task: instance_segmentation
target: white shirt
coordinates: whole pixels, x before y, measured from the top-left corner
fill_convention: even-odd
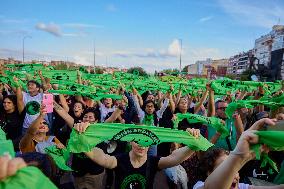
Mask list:
[[[104,122],[106,117],[108,114],[108,113],[116,111],[115,110],[115,106],[111,107],[113,108],[107,108],[102,102],[100,106],[101,107],[99,107],[101,119],[101,123],[103,123]]]
[[[193,186],[193,189],[198,189],[204,187],[204,183],[205,182],[199,181]],[[249,184],[239,183],[238,185],[238,189],[249,189]]]
[[[40,93],[35,96],[30,96],[30,94],[25,92],[21,92],[23,93],[23,99],[26,111],[25,119],[24,120],[23,124],[23,128],[29,128],[29,127],[34,120],[38,117],[40,112],[38,110],[37,112],[33,111],[33,106],[38,106],[40,107],[42,101],[42,97],[43,95],[44,94]]]

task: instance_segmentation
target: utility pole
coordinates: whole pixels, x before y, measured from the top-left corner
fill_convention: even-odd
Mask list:
[[[23,37],[22,46],[23,47],[22,50],[23,50],[22,55],[22,62],[24,65],[25,57],[25,39],[27,38],[31,38],[33,37],[27,35]]]
[[[182,59],[181,61],[182,47],[182,39],[179,39],[180,45],[180,51],[179,64],[179,71],[181,75],[181,67]]]
[[[96,57],[95,52],[95,39],[94,41],[94,45],[93,43],[94,47],[93,45],[94,49],[94,56],[93,58],[94,70],[96,66],[96,59],[95,55]]]

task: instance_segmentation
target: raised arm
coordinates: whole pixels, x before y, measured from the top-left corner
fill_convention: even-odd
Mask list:
[[[178,93],[177,94],[175,103],[176,107],[179,102],[181,97],[182,92],[181,88],[181,84],[180,84]]]
[[[244,128],[242,120],[239,114],[237,113],[233,115],[234,121],[234,125],[236,129],[236,134],[237,134],[236,138],[237,136],[237,141],[238,141],[241,135],[244,131]]]
[[[22,113],[25,107],[23,97],[23,93],[21,88],[19,84],[17,79],[14,78],[14,80],[16,84],[15,88],[16,87],[17,104],[17,107],[20,114]]]
[[[157,116],[160,118],[162,118],[164,112],[168,106],[169,102],[169,98],[170,94],[171,93],[167,92],[166,97],[164,100],[164,101],[161,108],[157,111]]]
[[[255,130],[248,130],[244,132],[243,132],[233,152],[231,152],[229,156],[208,176],[205,182],[204,187],[206,189],[214,189],[212,188],[225,189],[230,188],[234,178],[237,172],[249,161],[255,158],[255,154],[251,151],[250,146],[250,145],[259,143],[258,142],[258,137],[255,133]],[[265,124],[263,123],[274,125],[274,120],[266,118],[264,118],[255,123],[255,127],[252,128],[255,129],[259,129]],[[264,187],[262,187],[250,186],[251,189],[260,189]],[[280,185],[283,189],[283,184],[282,186]],[[270,188],[274,188],[275,189],[274,186]],[[267,187],[265,188],[269,188],[271,187]]]
[[[140,120],[140,121],[143,120],[143,119],[145,115],[144,111],[142,110],[139,104],[138,100],[137,95],[133,95],[132,98],[133,96],[134,105],[137,113]]]
[[[211,89],[210,84],[209,84],[206,86],[209,90],[209,95],[208,110],[208,115],[206,116],[211,117],[215,116],[215,109],[214,94],[214,90],[212,90],[212,87]]]
[[[95,162],[101,166],[106,168],[111,169],[115,168],[117,165],[117,159],[113,156],[109,156],[111,155],[106,154],[99,148],[95,147],[91,152],[87,152],[85,153],[91,160]],[[90,124],[88,123],[76,123],[78,124],[74,124],[74,129],[80,133],[83,133],[88,128]]]
[[[20,149],[25,149],[27,145],[28,146],[31,143],[34,136],[36,135],[38,128],[39,127],[41,122],[43,121],[46,114],[46,110],[42,107],[40,113],[40,114],[32,123],[25,134],[21,140],[19,145],[20,147]]]
[[[54,101],[53,103],[54,107],[54,109],[59,115],[60,116],[62,117],[70,128],[73,128],[74,123],[74,119],[68,114],[69,113],[65,111],[59,104]]]
[[[106,119],[104,123],[111,123],[118,119],[119,115],[120,117],[122,113],[122,110],[120,108],[116,108],[115,110],[107,120]]]
[[[194,152],[186,146],[181,148],[180,148],[173,151],[169,156],[165,157],[163,157],[159,160],[158,165],[159,169],[162,169],[172,167],[177,165],[181,163],[190,157]],[[189,129],[188,127],[187,131],[196,138],[200,136],[200,131],[197,129]]]
[[[199,102],[195,105],[194,110],[195,115],[197,113],[198,113],[201,107],[206,99],[208,95],[208,91],[209,91],[207,87],[203,94]]]
[[[59,94],[59,99],[63,109],[67,112],[69,112],[69,107],[65,98],[63,94]]]
[[[113,168],[117,167],[117,160],[115,156],[111,156],[107,154],[104,153],[102,149],[95,147],[91,152],[87,152],[85,153],[90,159],[98,164],[103,167],[109,169],[115,169]]]
[[[172,93],[169,94],[169,99],[170,109],[173,114],[175,110],[175,106],[176,107],[174,102]]]
[[[41,80],[42,85],[45,86],[47,85],[46,81],[43,75],[42,76],[42,71],[40,70],[38,70],[38,74]]]
[[[135,88],[132,89],[133,95],[136,95],[137,96],[137,100],[139,104],[140,107],[144,106],[143,105],[143,100],[141,96]]]

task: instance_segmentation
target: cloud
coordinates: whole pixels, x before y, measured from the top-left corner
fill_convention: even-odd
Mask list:
[[[221,8],[228,14],[236,21],[240,23],[245,25],[256,26],[270,29],[273,25],[277,24],[278,19],[284,20],[284,16],[283,11],[284,7],[282,3],[282,6],[279,2],[273,1],[263,1],[265,0],[253,2],[249,1],[225,0],[219,0],[218,2]]]
[[[60,26],[54,23],[44,24],[46,23],[37,23],[35,27],[36,27],[36,29],[44,31],[49,33],[53,35],[58,37],[62,36],[61,30]]]
[[[103,28],[103,26],[101,25],[88,24],[78,23],[66,23],[62,25],[65,27],[67,27],[77,29],[93,28]]]
[[[168,54],[172,56],[178,56],[181,52],[182,48],[181,50],[181,41],[177,39],[174,39],[170,45],[169,44],[168,50]]]
[[[73,58],[75,63],[76,62],[77,64],[90,65],[91,65],[92,60],[91,60],[88,58],[84,56],[79,55],[75,55]]]
[[[205,22],[210,20],[213,19],[213,16],[206,16],[208,17],[203,17],[199,19],[199,22]]]
[[[145,49],[139,52],[125,51],[115,51],[111,54],[114,56],[125,58],[133,57],[142,58],[149,58],[160,59],[164,59],[176,57],[180,54],[181,49],[180,48],[180,42],[178,39],[174,39],[169,45],[167,50],[159,49],[161,50],[150,49],[152,48]]]
[[[109,4],[106,6],[106,10],[110,12],[116,12],[117,11],[117,7],[113,4]]]

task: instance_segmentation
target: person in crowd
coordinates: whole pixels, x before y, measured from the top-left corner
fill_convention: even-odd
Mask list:
[[[19,151],[19,144],[22,134],[22,127],[24,118],[24,114],[20,114],[17,107],[17,100],[15,95],[8,95],[3,98],[3,99],[2,103],[0,107],[0,117],[1,127],[4,131],[6,133],[7,139],[11,139],[13,142],[15,152]]]
[[[47,135],[47,134],[49,130],[48,123],[44,120],[45,114],[46,116],[46,111],[44,107],[41,107],[41,109],[40,114],[27,130],[20,142],[19,146],[22,153],[33,152],[37,152],[45,154],[45,148],[51,146],[51,145],[55,145],[59,148],[64,148],[64,146],[55,136],[51,136]]]
[[[229,135],[225,139],[221,139],[220,137],[220,133],[216,132],[216,130],[210,127],[208,127],[208,137],[215,146],[218,147],[231,151],[236,145],[237,141],[244,130],[243,124],[240,116],[237,111],[233,116],[232,118],[228,118],[225,112],[227,107],[228,107],[228,103],[226,101],[222,100],[218,100],[214,103],[214,89],[213,91],[209,85],[209,92],[208,117],[217,116],[215,117],[219,118],[224,121],[226,127],[229,131]]]
[[[83,153],[78,153],[80,154],[73,154],[72,164],[71,168],[75,171],[73,173],[74,179],[75,177],[74,184],[76,189],[100,189],[104,186],[104,182],[105,172],[104,167],[101,166],[93,161]],[[99,122],[100,118],[100,115],[98,111],[97,111],[93,108],[88,108],[83,112],[83,116],[82,123],[89,123],[93,124]],[[60,105],[55,102],[54,103],[54,109],[66,122],[69,127],[72,128],[77,124],[80,122],[75,122],[75,121]],[[107,144],[103,142],[99,144],[96,146],[106,152],[107,148]]]
[[[27,130],[35,119],[39,116],[40,111],[40,107],[43,97],[43,93],[40,91],[41,87],[39,83],[37,81],[33,80],[29,80],[27,84],[28,92],[24,92],[21,88],[16,77],[14,77],[14,81],[16,84],[17,105],[20,114],[25,114],[25,116],[23,124],[23,132],[21,133],[25,134]],[[44,120],[48,121],[47,115]]]
[[[192,189],[209,189],[214,188],[225,189],[229,188],[236,189],[280,189],[284,188],[284,185],[270,186],[255,186],[238,182],[240,179],[238,171],[249,161],[255,158],[255,154],[251,151],[250,146],[258,143],[258,136],[254,132],[262,128],[266,124],[271,125],[271,126],[275,125],[275,120],[271,119],[264,118],[255,123],[250,129],[242,133],[240,138],[235,149],[230,153],[222,149],[214,149],[207,151],[202,160],[200,164],[203,168],[203,174],[208,176],[205,181],[206,182],[198,181]],[[263,152],[267,152],[267,148],[262,148]]]
[[[176,150],[170,155],[166,157],[162,157],[152,156],[147,155],[148,147],[143,147],[134,142],[131,142],[131,146],[132,148],[130,152],[114,156],[106,155],[101,149],[96,147],[90,152],[85,153],[91,160],[106,168],[110,169],[114,169],[115,173],[115,188],[153,188],[153,180],[156,172],[160,169],[171,167],[177,165],[185,160],[193,154],[193,151],[187,147],[180,148]],[[80,123],[73,126],[80,133],[85,131],[89,125],[89,123]],[[188,132],[195,137],[199,137],[200,133],[199,130],[191,129],[187,129]]]

